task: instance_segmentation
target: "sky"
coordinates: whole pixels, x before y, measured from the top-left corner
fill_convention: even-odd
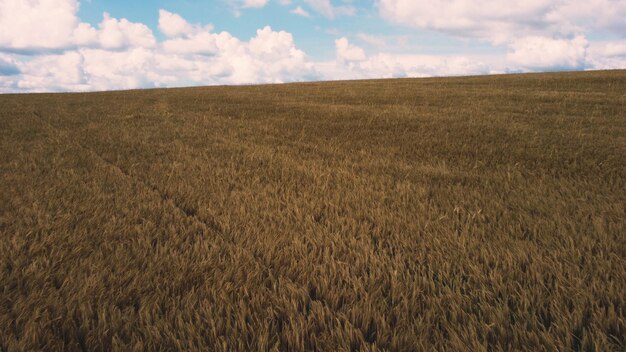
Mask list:
[[[350,79],[468,75],[525,72],[561,71],[626,68],[626,0],[534,0],[514,1],[490,0],[163,0],[0,0],[0,92],[93,91],[144,88],[234,84],[247,84]]]

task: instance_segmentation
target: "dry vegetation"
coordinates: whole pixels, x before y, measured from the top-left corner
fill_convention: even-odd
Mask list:
[[[0,348],[3,352],[26,350],[328,350],[470,350],[544,350],[625,351],[626,344],[626,71],[431,79],[414,79],[72,94],[0,95]]]

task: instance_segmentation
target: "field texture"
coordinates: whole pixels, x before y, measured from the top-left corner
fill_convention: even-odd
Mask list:
[[[285,351],[320,350],[460,351],[541,350],[625,351],[626,345],[626,71],[430,79],[412,79],[238,87],[220,87],[79,94],[0,95],[0,348],[3,352],[27,350],[126,350]]]

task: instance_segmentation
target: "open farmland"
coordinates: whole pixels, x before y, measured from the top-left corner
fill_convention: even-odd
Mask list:
[[[0,95],[0,347],[3,352],[25,350],[287,350],[398,350],[530,350],[625,351],[626,344],[626,71],[385,80],[234,87],[217,87],[72,94]]]

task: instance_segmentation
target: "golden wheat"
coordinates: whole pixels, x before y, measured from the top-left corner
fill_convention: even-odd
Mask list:
[[[598,72],[336,82],[238,87],[217,87],[74,94],[0,95],[0,350],[286,350],[406,350],[547,350],[624,351],[626,338],[626,71]]]

